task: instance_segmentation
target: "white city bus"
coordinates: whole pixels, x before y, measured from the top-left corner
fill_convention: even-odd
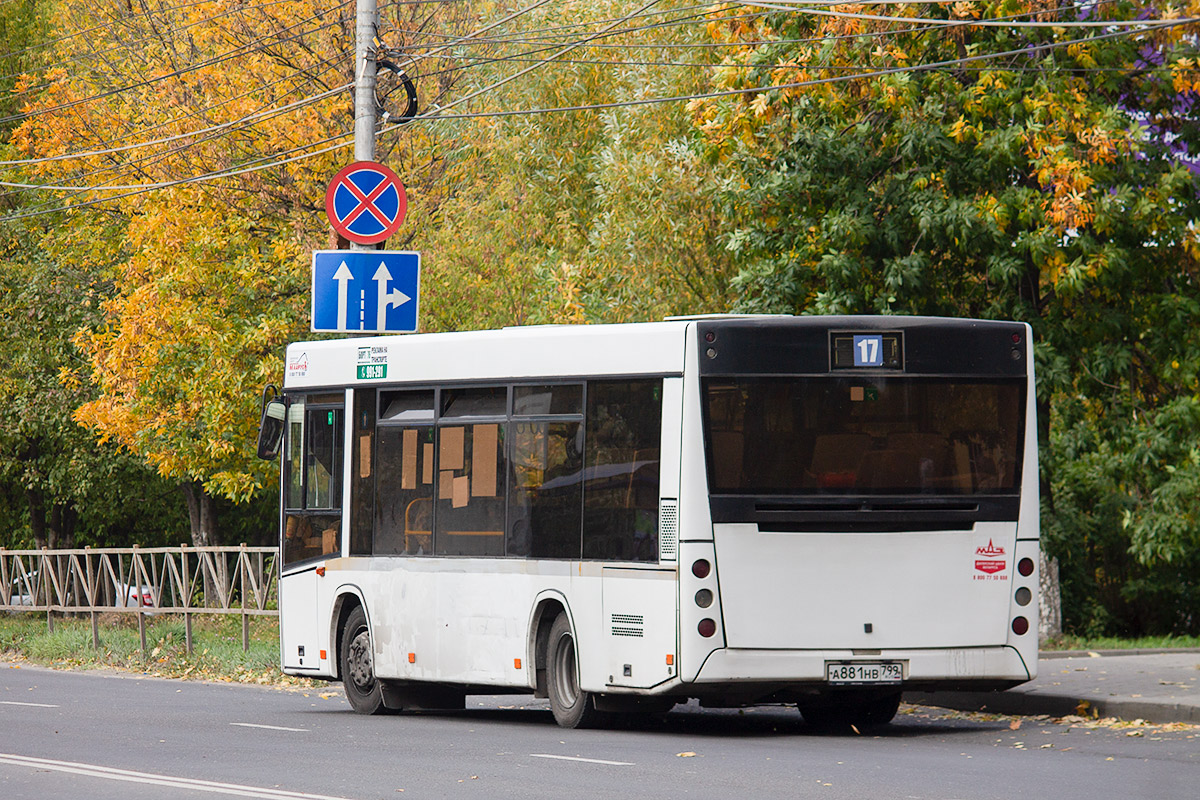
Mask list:
[[[289,674],[341,681],[357,712],[463,707],[465,694],[521,692],[548,698],[558,724],[586,725],[604,711],[663,710],[692,697],[709,706],[794,703],[811,723],[883,724],[894,716],[902,689],[1001,689],[1035,678],[1037,659],[1038,470],[1030,329],[1022,323],[911,317],[730,317],[620,325],[554,326],[297,343],[288,348],[283,396],[263,414],[283,427],[280,594],[282,667]],[[281,446],[266,433],[267,455]]]

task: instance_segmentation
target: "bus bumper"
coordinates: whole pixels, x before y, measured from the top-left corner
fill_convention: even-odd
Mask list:
[[[1030,680],[1036,673],[1036,665],[1030,670],[1018,650],[1012,646],[940,649],[882,650],[877,654],[865,655],[848,650],[798,651],[724,648],[711,652],[691,684],[734,684],[744,682],[814,688],[831,685],[826,682],[826,666],[828,662],[900,662],[903,666],[902,689],[1006,688]]]

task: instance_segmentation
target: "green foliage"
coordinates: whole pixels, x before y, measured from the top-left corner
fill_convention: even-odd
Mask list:
[[[86,361],[70,340],[73,331],[100,318],[100,304],[112,285],[74,266],[55,261],[29,237],[13,238],[0,251],[0,406],[6,409],[8,422],[0,430],[0,482],[13,509],[11,520],[25,520],[25,524],[8,525],[0,538],[0,545],[13,547],[50,544],[55,546],[152,544],[184,520],[169,510],[177,504],[169,486],[162,482],[137,458],[110,445],[97,445],[92,435],[73,421],[74,409],[94,396],[92,386],[69,379]],[[49,541],[40,531],[47,528]]]
[[[49,4],[44,0],[13,0],[0,5],[0,116],[10,117],[18,112],[24,101],[21,95],[13,92],[20,75],[41,60],[38,48],[46,39],[47,8]],[[7,129],[11,125],[2,125]]]
[[[835,77],[838,63],[870,63],[877,69],[1015,49],[1024,54],[959,67],[737,96],[698,107],[712,155],[737,163],[747,186],[725,194],[725,206],[738,225],[728,240],[741,268],[734,284],[743,310],[811,313],[935,314],[1025,320],[1034,327],[1039,384],[1045,546],[1062,561],[1065,624],[1089,634],[1200,631],[1200,471],[1200,390],[1196,379],[1200,348],[1200,265],[1196,223],[1200,215],[1200,184],[1179,153],[1200,154],[1200,130],[1176,108],[1193,104],[1196,43],[1178,32],[1056,46],[1081,31],[943,28],[876,39],[821,37],[869,24],[781,14],[754,25],[738,20],[714,27],[714,35],[734,41],[784,39],[803,42],[744,46],[728,83],[738,87]],[[1133,18],[1140,4],[1097,10],[1115,18]],[[980,5],[958,4],[978,15]],[[1016,2],[1005,13],[1028,10]]]
[[[732,262],[720,239],[725,220],[710,196],[722,168],[704,160],[700,136],[678,103],[491,118],[450,123],[448,180],[455,190],[439,208],[438,225],[427,241],[423,312],[431,329],[457,329],[533,323],[656,320],[667,314],[727,310]],[[496,91],[490,103],[500,109],[548,109],[622,102],[639,98],[687,95],[708,86],[705,70],[670,65],[681,52],[664,45],[700,42],[703,32],[695,24],[619,37],[631,50],[586,45]],[[622,3],[606,2],[550,7],[522,17],[512,34],[574,24],[593,30],[629,11]],[[472,85],[486,85],[513,72],[511,63],[500,61],[493,68],[472,67]],[[661,3],[656,12],[688,4]]]

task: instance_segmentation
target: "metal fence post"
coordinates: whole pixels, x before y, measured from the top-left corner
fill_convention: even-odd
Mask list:
[[[241,543],[238,558],[239,563],[237,573],[240,577],[240,591],[239,591],[242,621],[242,635],[243,651],[249,653],[249,617],[246,613],[246,570],[248,566],[245,543]]]
[[[183,578],[182,597],[182,604],[185,609],[190,608],[191,602],[191,589],[188,547],[187,543],[181,543],[181,571]],[[192,616],[186,609],[183,613],[184,618],[186,651],[190,656],[193,652],[192,621]]]
[[[86,579],[88,587],[89,606],[91,607],[90,614],[90,618],[92,633],[92,641],[93,649],[99,649],[100,643],[99,638],[98,621],[98,617],[94,607],[96,598],[95,592],[96,588],[95,577],[92,562],[91,545],[85,546],[85,563]]]
[[[44,546],[39,557],[40,563],[39,583],[34,587],[33,600],[36,604],[38,592],[45,597],[46,605],[47,629],[48,633],[53,633],[54,629],[54,623],[51,608],[49,587],[47,583],[49,573],[48,569],[50,562],[49,563],[48,547]]]

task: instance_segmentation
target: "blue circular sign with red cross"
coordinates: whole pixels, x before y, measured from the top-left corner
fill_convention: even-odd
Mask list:
[[[342,168],[330,183],[326,193],[326,209],[329,220],[337,233],[350,241],[361,244],[374,244],[384,241],[398,229],[406,213],[407,203],[405,188],[392,170],[379,163],[359,160]]]

